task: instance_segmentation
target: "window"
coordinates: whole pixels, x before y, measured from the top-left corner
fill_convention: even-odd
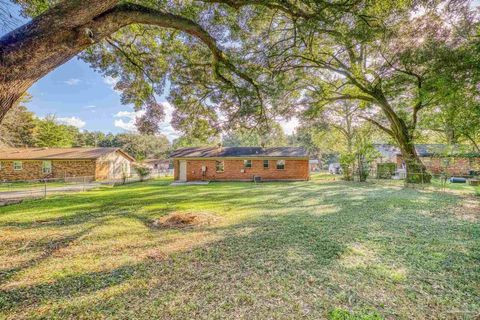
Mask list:
[[[251,168],[252,166],[252,161],[250,160],[244,160],[244,168]]]
[[[269,167],[269,160],[263,160],[263,167],[264,169],[268,169]]]
[[[216,161],[216,172],[224,172],[224,161]]]
[[[43,161],[42,166],[42,170],[43,174],[50,174],[52,171],[52,165],[51,161]]]
[[[23,166],[22,167],[22,162],[20,161],[14,161],[13,163],[13,167],[14,171],[18,171],[22,170]]]
[[[285,160],[277,160],[276,167],[278,170],[282,170],[285,169]]]

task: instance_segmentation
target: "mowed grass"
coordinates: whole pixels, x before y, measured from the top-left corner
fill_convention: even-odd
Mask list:
[[[202,186],[169,186],[170,180],[160,180],[36,201],[0,208],[0,318],[15,319],[29,318],[86,319],[323,319],[475,319],[480,311],[480,234],[478,202],[475,198],[463,198],[456,195],[373,184],[350,183],[315,177],[312,181],[289,183],[213,183]],[[152,222],[173,212],[207,214],[217,217],[211,223],[189,228],[154,228]]]

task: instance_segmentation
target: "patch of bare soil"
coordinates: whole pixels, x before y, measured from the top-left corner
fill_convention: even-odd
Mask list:
[[[465,197],[460,205],[455,206],[454,209],[455,216],[459,219],[474,222],[480,221],[480,199],[477,197]]]
[[[208,213],[193,213],[177,212],[173,212],[166,216],[160,218],[153,221],[152,227],[161,229],[172,228],[185,228],[192,227],[209,225],[218,220],[218,217]]]

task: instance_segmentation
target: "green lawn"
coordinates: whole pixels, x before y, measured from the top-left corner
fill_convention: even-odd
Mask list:
[[[282,183],[213,183],[203,186],[169,186],[169,180],[159,180],[53,198],[0,208],[0,319],[44,318],[201,319],[325,319],[474,319],[480,313],[480,234],[478,198],[462,198],[457,195],[374,184],[349,183],[317,177],[308,182]],[[203,214],[213,217],[210,223],[188,228],[155,228],[151,222],[172,212]]]

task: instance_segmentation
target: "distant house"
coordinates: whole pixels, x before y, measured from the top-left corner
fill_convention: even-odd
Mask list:
[[[310,171],[313,172],[317,172],[321,170],[321,164],[319,160],[317,159],[313,159],[315,160],[309,160]]]
[[[31,180],[49,178],[88,177],[95,180],[118,179],[130,175],[131,165],[134,161],[134,158],[118,148],[0,148],[0,180],[14,181],[23,180]]]
[[[216,181],[253,181],[254,177],[258,177],[262,180],[270,181],[275,180],[309,180],[309,158],[307,153],[303,148],[293,147],[262,148],[260,147],[209,147],[207,148],[185,148],[174,151],[169,157],[173,159],[174,165],[174,179],[180,181],[197,181],[201,180]]]
[[[171,168],[171,161],[167,159],[146,159],[142,161],[143,165],[148,167],[152,172],[157,173],[168,173]]]
[[[465,146],[453,146],[441,144],[419,144],[414,146],[418,156],[429,172],[434,174],[445,173],[452,175],[466,176],[470,175],[474,172],[480,171],[480,153],[471,152]],[[381,156],[374,161],[374,166],[378,163],[395,163],[400,170],[405,168],[405,162],[400,151],[397,147],[387,144],[376,144],[374,146]]]

